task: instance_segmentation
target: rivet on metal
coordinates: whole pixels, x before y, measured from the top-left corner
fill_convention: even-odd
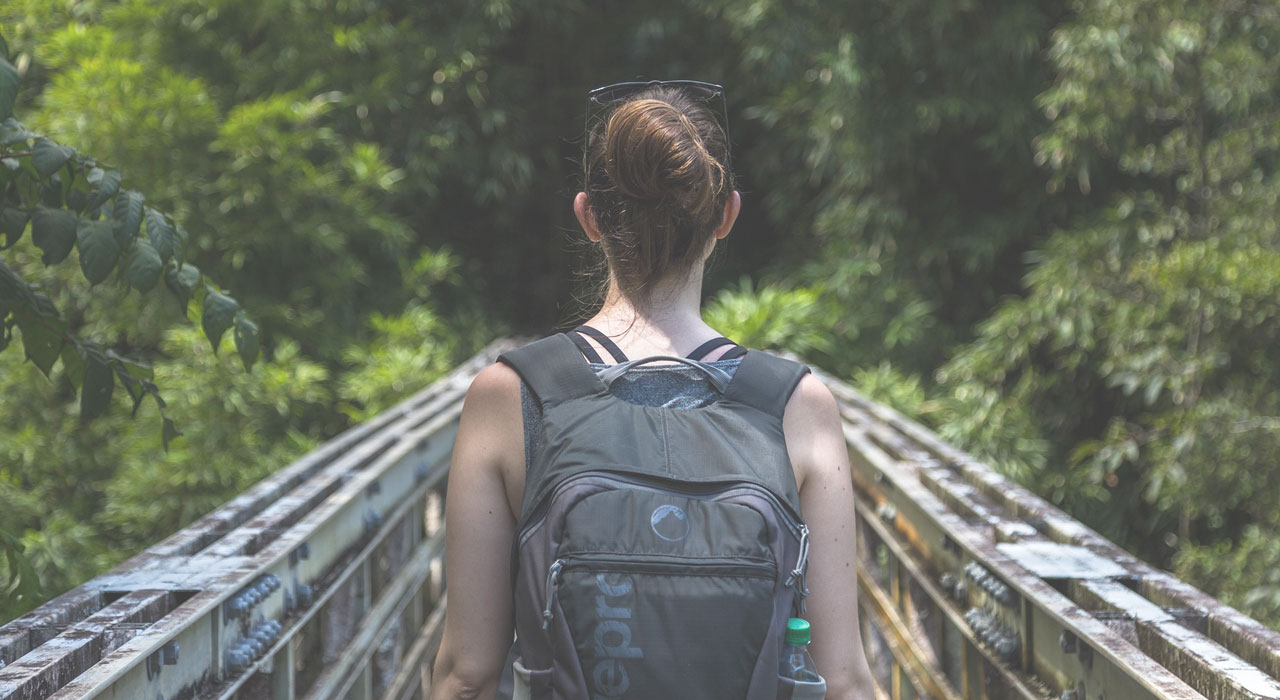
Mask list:
[[[1074,633],[1068,630],[1065,630],[1060,634],[1059,641],[1061,651],[1067,654],[1075,654],[1077,651],[1078,639]]]
[[[297,597],[299,606],[304,607],[310,605],[312,598],[312,586],[305,584],[299,584],[297,588]]]

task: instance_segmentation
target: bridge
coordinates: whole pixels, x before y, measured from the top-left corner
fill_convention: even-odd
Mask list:
[[[519,340],[498,340],[450,374],[379,416],[338,436],[164,541],[0,629],[0,700],[137,699],[408,700],[428,697],[447,599],[443,565],[443,514],[451,449],[464,395],[472,376]],[[1280,700],[1280,634],[1141,561],[910,420],[814,367],[839,400],[857,495],[861,565],[847,586],[860,597],[865,645],[881,698],[1065,700]]]

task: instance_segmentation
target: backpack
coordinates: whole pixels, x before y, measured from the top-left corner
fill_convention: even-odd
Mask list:
[[[513,586],[518,652],[516,697],[565,700],[723,698],[769,700],[792,698],[794,683],[777,675],[787,618],[803,611],[808,538],[782,428],[783,408],[808,367],[758,350],[747,351],[734,375],[686,358],[654,356],[608,367],[598,377],[566,334],[555,334],[498,357],[517,371],[543,408],[543,438],[529,465],[513,550]],[[634,366],[656,360],[678,361],[703,368],[722,392],[716,402],[693,410],[631,404],[610,394],[608,384]]]

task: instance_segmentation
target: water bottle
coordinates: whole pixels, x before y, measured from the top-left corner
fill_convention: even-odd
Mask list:
[[[806,620],[799,618],[789,618],[780,660],[779,676],[793,682],[795,687],[791,697],[795,700],[822,700],[825,696],[825,681],[818,673],[814,662],[807,648],[810,642],[810,625]]]

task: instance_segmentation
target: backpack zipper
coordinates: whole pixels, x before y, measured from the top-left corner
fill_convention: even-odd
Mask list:
[[[567,568],[587,568],[598,572],[673,573],[680,575],[732,575],[770,580],[776,576],[776,568],[772,562],[718,563],[696,563],[684,558],[667,560],[651,559],[637,561],[633,558],[594,553],[574,554],[556,559],[548,568],[546,583],[546,604],[542,614],[542,629],[546,630],[553,618],[552,606],[562,573]]]
[[[800,547],[796,566],[788,576],[785,585],[795,586],[799,610],[802,615],[806,610],[805,599],[810,593],[807,584],[807,563],[810,551],[810,533],[807,525],[801,523],[800,528]]]
[[[701,500],[712,500],[716,497],[738,490],[751,491],[763,497],[773,505],[776,511],[784,515],[781,520],[790,532],[798,538],[803,538],[807,529],[803,524],[797,525],[789,509],[768,489],[752,482],[740,482],[707,492],[691,489],[654,487],[642,480],[630,478],[612,472],[604,473],[600,471],[580,472],[562,481],[546,496],[541,500],[534,513],[523,527],[519,544],[521,546],[531,537],[533,531],[543,518],[546,510],[560,492],[580,480],[594,478],[621,483],[651,492],[662,493],[673,493]]]
[[[547,629],[553,616],[551,608],[554,597],[555,589],[558,585],[558,577],[565,564],[564,560],[558,558],[549,566],[546,582],[546,604],[543,613],[543,618],[541,626],[543,630]]]

